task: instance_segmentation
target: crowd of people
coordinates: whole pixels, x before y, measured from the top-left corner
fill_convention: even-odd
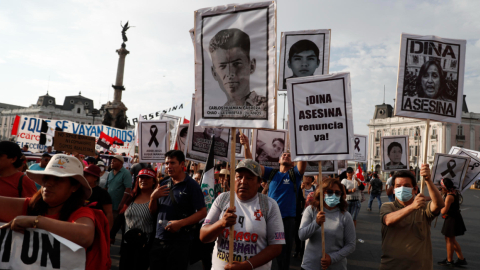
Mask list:
[[[215,165],[214,203],[208,213],[200,186],[202,170],[191,163],[187,167],[184,153],[174,149],[165,154],[165,170],[135,160],[129,170],[125,169],[123,155],[113,155],[108,167],[100,156],[82,157],[77,154],[45,152],[39,161],[25,170],[26,158],[17,143],[0,141],[0,220],[14,231],[23,232],[28,228],[44,229],[67,239],[86,249],[86,269],[107,269],[111,267],[110,246],[121,231],[120,269],[187,269],[191,263],[201,260],[204,269],[271,269],[274,259],[279,270],[289,270],[293,249],[293,257],[302,258],[301,269],[347,269],[347,259],[356,249],[356,227],[365,191],[370,195],[367,211],[372,211],[372,203],[377,198],[382,229],[382,255],[380,259],[380,269],[433,269],[433,261],[430,226],[432,221],[440,214],[445,220],[442,230],[446,240],[447,256],[440,265],[467,265],[461,249],[455,237],[462,235],[467,231],[460,212],[458,194],[449,178],[442,179],[442,194],[432,182],[428,165],[422,165],[420,175],[424,177],[429,196],[421,194],[414,175],[409,171],[392,172],[385,187],[390,202],[382,203],[380,198],[383,191],[383,184],[376,173],[369,174],[365,182],[359,180],[350,166],[343,175],[323,177],[321,182],[317,177],[305,176],[306,162],[292,162],[289,151],[279,155],[279,169],[262,166],[252,159],[248,138],[242,134],[239,141],[245,146],[245,158],[235,166],[235,175],[231,176],[227,163]],[[234,226],[233,262],[229,261],[229,248],[230,226]],[[234,207],[230,207],[230,192],[234,192]],[[235,187],[230,187],[230,177],[235,177]],[[454,252],[459,259],[454,261]]]

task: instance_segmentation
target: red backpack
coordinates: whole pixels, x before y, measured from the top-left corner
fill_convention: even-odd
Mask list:
[[[95,215],[95,237],[92,246],[87,249],[86,258],[86,270],[108,270],[111,268],[110,247],[110,237],[108,220],[102,210],[92,209]]]

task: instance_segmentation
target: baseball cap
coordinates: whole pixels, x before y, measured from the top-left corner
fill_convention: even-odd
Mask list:
[[[146,168],[144,169],[143,169],[139,172],[138,177],[146,176],[147,177],[155,177],[155,172],[153,170]]]
[[[124,159],[123,156],[119,155],[115,155],[112,157],[122,162],[123,163],[124,163]]]
[[[236,171],[237,171],[243,168],[247,169],[255,175],[259,177],[261,177],[261,168],[259,164],[255,161],[251,159],[244,159],[239,162],[235,170]]]
[[[87,173],[92,175],[96,177],[100,177],[100,175],[101,171],[99,167],[95,165],[89,165],[89,166],[84,168],[84,173]]]
[[[75,157],[62,154],[55,154],[52,158],[47,165],[44,171],[40,171],[28,170],[26,172],[28,177],[32,180],[38,184],[43,186],[43,182],[42,179],[44,175],[50,175],[58,177],[71,177],[78,181],[82,186],[84,190],[86,195],[86,200],[90,197],[92,192],[91,188],[88,182],[83,175],[83,166],[79,159]]]

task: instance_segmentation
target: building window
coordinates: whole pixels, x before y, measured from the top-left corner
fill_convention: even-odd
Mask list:
[[[435,127],[433,127],[432,130],[432,135],[437,135],[437,131]]]
[[[396,135],[396,130],[394,129],[393,128],[392,133],[393,136]]]
[[[378,157],[379,156],[380,148],[378,145],[376,148],[375,156]]]
[[[403,135],[408,135],[408,130],[405,128],[403,131]]]
[[[70,100],[70,102],[69,100],[70,104],[74,104],[74,100]]]
[[[436,145],[432,145],[431,148],[431,156],[434,156],[436,154],[437,150],[436,149]]]
[[[88,106],[89,104],[89,102],[85,102],[85,106]]]
[[[53,100],[48,100],[48,104],[52,104],[53,102]]]
[[[409,136],[412,137],[414,136],[414,130],[413,129],[409,129]]]
[[[410,150],[410,156],[414,156],[414,146],[409,146]]]
[[[462,125],[458,125],[457,130],[457,135],[458,135],[462,136],[463,134],[463,126]]]
[[[77,113],[80,114],[81,112],[81,108],[77,108]]]
[[[378,129],[376,138],[380,138],[381,136],[381,131],[379,130]]]

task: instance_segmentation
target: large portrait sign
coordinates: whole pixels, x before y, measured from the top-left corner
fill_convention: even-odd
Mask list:
[[[310,30],[298,31],[282,32],[281,38],[280,59],[278,82],[278,90],[287,90],[286,80],[292,78],[329,74],[330,35],[331,31],[330,29],[325,29],[323,30]]]
[[[454,184],[456,190],[462,190],[464,179],[468,169],[469,169],[470,160],[470,156],[454,155],[450,155],[446,154],[436,153],[433,165],[432,172],[433,182],[436,186],[441,187],[440,181],[444,178],[450,178]]]
[[[166,114],[162,113],[159,119],[162,120],[169,120],[169,126],[170,138],[176,138],[176,134],[178,125],[181,123],[182,119],[182,117],[171,115]],[[170,149],[174,149],[175,144],[175,140],[172,139],[170,143]]]
[[[350,74],[343,71],[343,73],[295,78],[287,80],[290,140],[292,159],[298,161],[341,160],[353,160],[353,143],[354,138],[352,109],[350,83]]]
[[[323,160],[322,162],[321,160],[322,168],[322,175],[332,175],[337,173],[338,169],[338,162],[333,160]],[[319,173],[319,169],[318,162],[316,161],[309,161],[308,163],[307,161],[307,166],[304,175],[310,176],[311,175],[318,175]]]
[[[228,162],[230,161],[230,133],[231,129],[222,126],[216,127],[204,127],[196,125],[196,114],[192,105],[191,119],[188,131],[188,136],[187,155],[190,160],[201,162],[208,157],[209,149],[210,149],[212,134],[215,139],[214,154],[214,158],[220,160]]]
[[[459,150],[455,152],[455,155],[465,156],[470,158],[470,161],[465,178],[462,185],[459,189],[462,193],[466,190],[470,188],[470,187],[475,181],[480,179],[480,160],[479,155],[478,157],[479,152],[461,148],[457,147],[454,147],[458,149]]]
[[[275,128],[275,111],[276,41],[276,1],[238,5],[234,4],[202,9],[195,11],[195,83],[197,97],[195,104],[197,118],[195,124],[202,126],[251,128]]]
[[[395,112],[395,116],[400,116],[433,120],[456,123],[461,123],[463,95],[465,60],[466,40],[461,40],[442,38],[434,36],[426,36],[412,35],[403,33],[401,37],[400,58],[399,62]]]
[[[367,158],[368,142],[367,135],[359,135],[355,134],[354,139],[354,158],[353,160],[357,162],[367,162]]]
[[[287,130],[258,130],[254,129],[252,139],[252,158],[256,161],[261,165],[277,169],[279,168],[279,161],[280,157],[286,149],[285,146],[286,146],[285,142],[287,138]]]
[[[165,154],[169,149],[169,120],[151,120],[149,121],[141,121],[138,123],[139,145],[139,162],[144,163],[152,162],[157,163],[164,163],[165,159]]]
[[[236,132],[236,145],[235,156],[236,160],[240,160],[245,159],[245,148],[240,142],[240,129],[237,129]],[[251,138],[252,130],[248,129],[241,129],[242,133],[247,136],[249,143],[251,140]]]
[[[381,138],[382,167],[382,171],[390,171],[409,170],[409,165],[408,157],[409,143],[408,136],[385,136]]]

